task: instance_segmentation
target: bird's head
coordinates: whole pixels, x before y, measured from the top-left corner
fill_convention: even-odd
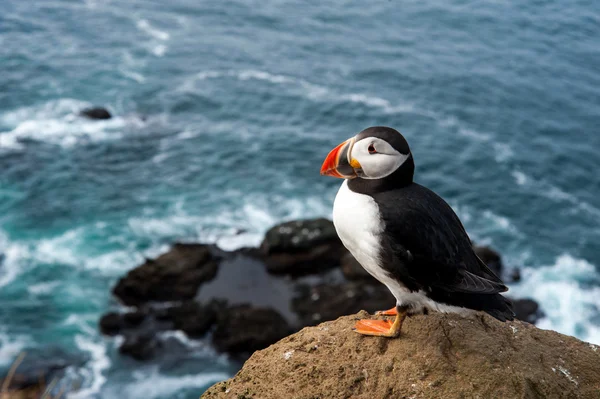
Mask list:
[[[411,151],[405,138],[395,129],[377,126],[368,128],[342,143],[329,152],[321,168],[321,174],[346,179],[352,179],[357,178],[371,180],[384,179],[390,176],[412,181],[414,166]]]

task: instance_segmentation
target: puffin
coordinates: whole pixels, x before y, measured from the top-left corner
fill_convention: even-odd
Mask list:
[[[355,332],[365,335],[395,338],[399,336],[405,317],[417,314],[426,314],[430,311],[465,314],[481,310],[501,321],[513,320],[515,315],[510,300],[499,293],[509,290],[499,277],[476,255],[463,225],[451,207],[433,191],[413,181],[415,166],[412,153],[404,136],[392,127],[376,126],[366,129],[331,150],[322,164],[321,174],[344,179],[335,198],[333,208],[333,222],[337,233],[343,244],[367,272],[387,287],[396,299],[396,306],[388,310],[376,312],[377,315],[395,316],[395,320],[359,320],[354,327]]]

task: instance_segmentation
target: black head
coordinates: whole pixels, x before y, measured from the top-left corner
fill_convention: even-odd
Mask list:
[[[405,186],[412,183],[414,168],[413,158],[406,140],[399,132],[392,128],[379,126],[367,128],[354,137],[341,144],[330,152],[321,169],[322,174],[349,179],[349,187],[358,192],[376,192]]]

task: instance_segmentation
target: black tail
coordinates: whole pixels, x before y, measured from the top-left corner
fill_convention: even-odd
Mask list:
[[[485,306],[481,309],[493,317],[499,320],[504,322],[508,320],[514,320],[515,314],[513,310],[513,306],[511,300],[505,297],[500,294],[488,295],[492,298],[482,298],[483,303],[481,303]]]

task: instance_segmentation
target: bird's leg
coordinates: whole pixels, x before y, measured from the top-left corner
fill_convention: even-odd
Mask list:
[[[398,315],[397,307],[396,306],[392,308],[387,310],[380,311],[376,311],[375,314],[375,315],[388,316],[394,316]]]
[[[355,324],[354,331],[360,334],[365,335],[378,336],[394,338],[399,336],[400,334],[403,322],[408,313],[408,307],[397,307],[397,316],[393,322],[389,320],[372,320],[368,319],[360,320]]]

